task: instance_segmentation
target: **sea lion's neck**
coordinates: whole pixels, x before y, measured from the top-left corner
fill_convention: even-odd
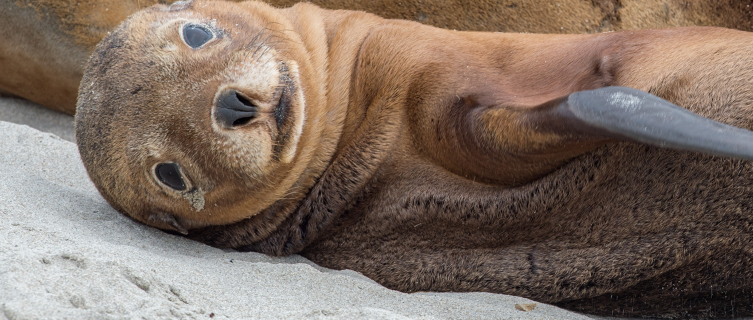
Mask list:
[[[383,19],[361,12],[325,10],[307,3],[301,3],[292,7],[276,11],[280,25],[288,40],[292,41],[297,49],[285,51],[300,80],[299,90],[303,93],[302,105],[304,122],[294,161],[296,173],[292,174],[297,180],[287,192],[293,196],[291,202],[299,199],[313,186],[337,153],[337,146],[340,141],[346,116],[350,91],[350,82],[352,66],[356,58],[360,44],[369,29],[362,21],[378,21]]]
[[[300,200],[293,211],[283,214],[288,217],[269,237],[246,248],[256,251],[277,255],[296,253],[328,231],[371,179],[380,161],[373,157],[364,157],[362,153],[363,142],[349,141],[354,137],[344,137],[344,131],[352,132],[360,123],[348,123],[350,108],[354,99],[351,92],[355,67],[362,44],[373,28],[387,20],[365,12],[322,9],[309,4],[299,4],[290,8],[290,17],[304,41],[321,41],[317,43],[306,43],[314,60],[316,56],[327,58],[312,61],[318,70],[324,71],[323,82],[316,84],[319,90],[324,90],[326,98],[320,105],[306,105],[309,109],[307,125],[316,126],[320,137],[317,153],[309,164],[310,178],[317,179],[311,184],[301,184],[308,192],[304,199]],[[346,184],[341,181],[344,176],[350,177]],[[312,33],[323,35],[314,37]],[[314,114],[321,117],[315,120]]]
[[[323,140],[336,143],[331,146],[339,151],[350,138],[349,136],[343,137],[344,133],[353,131],[361,123],[351,123],[346,120],[350,118],[349,112],[359,112],[363,110],[351,110],[354,98],[352,94],[352,86],[355,67],[362,44],[374,28],[388,20],[366,12],[343,10],[331,10],[323,9],[307,3],[300,3],[290,8],[289,16],[294,20],[294,24],[306,21],[307,26],[299,28],[298,32],[305,41],[309,38],[308,34],[314,32],[323,33],[325,43],[314,46],[307,44],[312,50],[327,56],[318,65],[324,70],[326,80],[319,84],[326,92],[326,103],[323,107],[326,112],[327,131],[323,133]]]

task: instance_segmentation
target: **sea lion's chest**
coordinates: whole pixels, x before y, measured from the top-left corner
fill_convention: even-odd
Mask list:
[[[457,248],[484,248],[511,249],[523,245],[537,245],[556,250],[605,246],[617,243],[629,245],[625,240],[703,230],[714,232],[720,220],[729,221],[752,220],[745,214],[753,200],[753,183],[745,173],[753,171],[751,165],[744,161],[725,159],[623,143],[602,148],[581,157],[534,183],[512,188],[501,187],[477,182],[456,175],[418,156],[395,152],[377,171],[374,177],[358,196],[352,199],[350,205],[333,228],[305,250],[315,256],[320,250],[329,254],[323,264],[327,265],[339,259],[350,260],[350,250],[369,250],[394,241],[394,248],[419,248],[430,251]],[[709,198],[727,200],[709,202]],[[615,199],[606,202],[599,199]]]

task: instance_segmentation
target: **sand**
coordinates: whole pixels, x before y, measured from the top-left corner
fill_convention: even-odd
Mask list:
[[[149,319],[223,319],[227,318],[276,319],[590,319],[585,316],[537,302],[533,311],[519,311],[514,305],[536,303],[523,298],[490,293],[403,293],[387,289],[351,270],[337,271],[320,267],[300,256],[275,258],[260,254],[217,249],[138,224],[117,213],[99,194],[88,178],[73,141],[72,117],[56,113],[22,100],[0,98],[0,249],[0,319],[37,319],[41,318],[102,319],[140,318]]]

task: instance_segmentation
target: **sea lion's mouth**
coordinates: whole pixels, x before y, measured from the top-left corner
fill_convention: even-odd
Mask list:
[[[289,142],[293,129],[291,125],[293,118],[297,115],[291,115],[290,112],[293,95],[297,89],[288,69],[287,63],[281,62],[280,65],[280,74],[278,90],[280,93],[280,97],[278,103],[275,107],[274,112],[278,133],[274,150],[274,154],[275,158],[279,159],[283,149]]]
[[[274,111],[277,127],[279,131],[282,131],[283,125],[287,117],[291,101],[291,94],[295,89],[293,81],[289,74],[287,65],[283,62],[280,63],[280,83],[278,89],[280,93],[280,97]]]

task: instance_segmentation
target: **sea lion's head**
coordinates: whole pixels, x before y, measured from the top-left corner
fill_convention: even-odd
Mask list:
[[[137,13],[125,21],[99,44],[90,59],[79,92],[76,121],[76,134],[81,156],[91,178],[103,196],[120,212],[151,226],[183,233],[192,228],[232,223],[254,215],[305,187],[309,164],[319,142],[317,123],[323,115],[320,83],[302,40],[292,24],[279,11],[261,3],[236,3],[176,2],[171,6],[158,5]]]

